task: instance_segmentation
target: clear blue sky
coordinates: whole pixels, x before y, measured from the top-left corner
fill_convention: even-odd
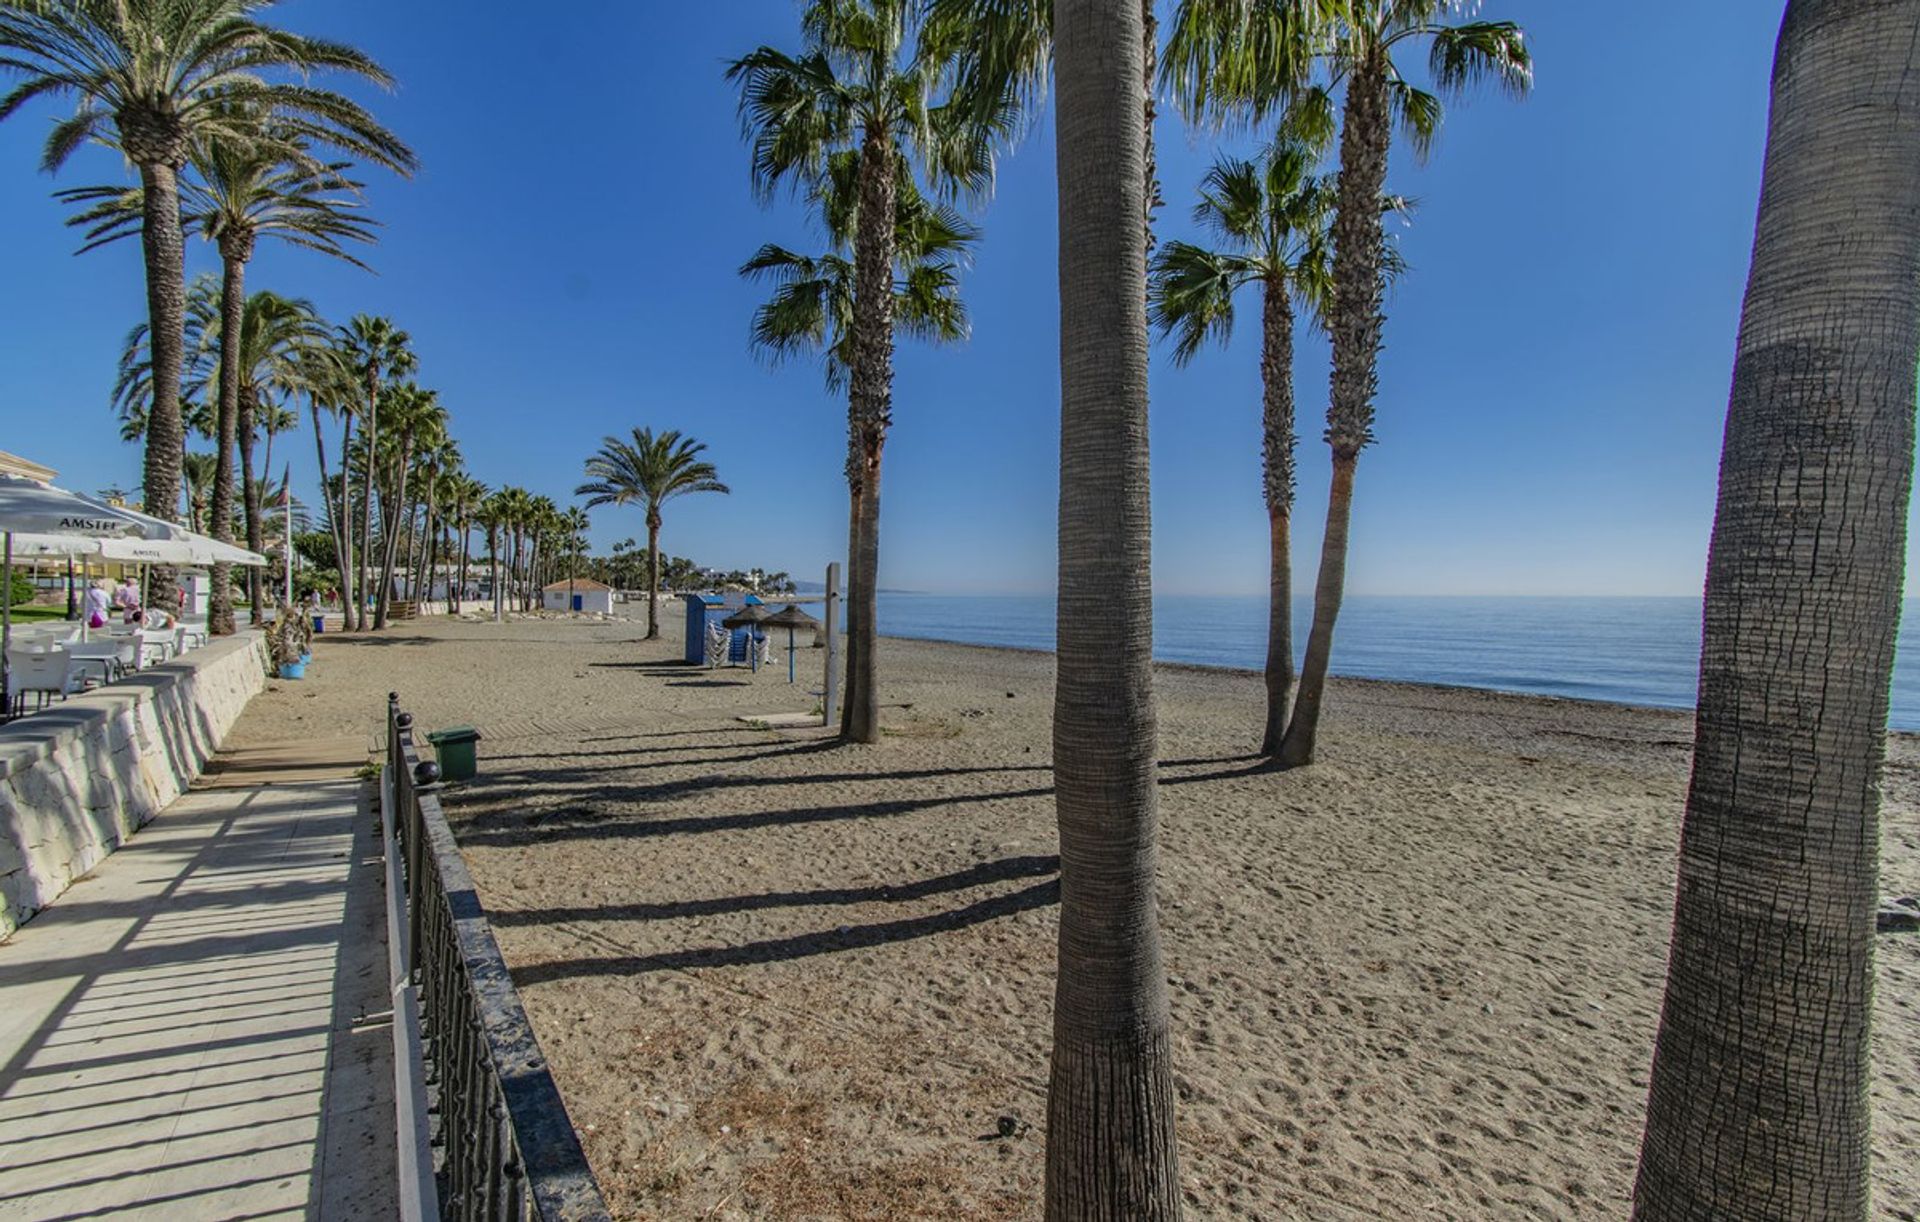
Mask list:
[[[1524,104],[1487,94],[1453,107],[1430,165],[1399,151],[1390,185],[1420,201],[1402,247],[1412,268],[1389,304],[1376,446],[1362,459],[1350,586],[1369,593],[1694,593],[1700,586],[1732,351],[1761,163],[1771,46],[1781,5],[1747,0],[1577,5],[1507,2],[1486,12],[1520,19],[1533,35],[1538,87]],[[411,183],[373,175],[370,208],[386,225],[374,275],[264,243],[249,285],[312,298],[328,317],[384,312],[413,333],[424,382],[441,390],[470,469],[487,484],[519,483],[566,503],[601,435],[639,424],[684,429],[707,441],[733,496],[687,498],[669,510],[665,546],[709,565],[774,567],[811,578],[844,547],[843,410],[808,363],[771,371],[747,352],[747,321],[763,290],[739,281],[734,268],[763,241],[818,245],[797,205],[754,203],[724,61],[762,42],[795,45],[798,5],[782,0],[696,5],[556,5],[531,23],[451,0],[288,0],[286,22],[360,44],[402,82],[377,109],[420,152],[424,169]],[[1036,590],[1051,588],[1057,453],[1057,326],[1052,131],[1044,121],[1004,166],[967,285],[975,333],[958,349],[900,351],[883,495],[883,583],[894,588]],[[0,125],[0,229],[8,238],[6,325],[0,328],[0,446],[51,464],[72,487],[138,486],[138,449],[120,443],[106,404],[117,346],[144,310],[135,245],[77,258],[51,189],[119,178],[117,157],[90,149],[55,181],[34,170],[51,111],[41,106]],[[1256,329],[1246,311],[1234,343],[1181,370],[1162,359],[1153,375],[1156,584],[1168,592],[1264,590],[1265,525],[1258,480]],[[1304,580],[1316,562],[1327,462],[1318,431],[1326,385],[1324,344],[1313,340],[1297,360],[1303,440],[1296,562]],[[1218,146],[1167,108],[1160,126],[1164,237],[1187,234],[1193,189]],[[313,501],[312,436],[306,427],[276,445]],[[644,533],[637,512],[595,511],[595,546]],[[212,250],[196,241],[190,270],[214,267]]]

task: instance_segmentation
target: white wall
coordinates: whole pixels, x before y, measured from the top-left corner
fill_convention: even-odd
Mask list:
[[[265,686],[267,660],[262,634],[250,631],[209,644],[181,658],[0,727],[0,939],[45,906],[179,796],[198,775],[249,701]]]

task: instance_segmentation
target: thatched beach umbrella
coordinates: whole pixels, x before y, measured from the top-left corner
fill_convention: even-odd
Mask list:
[[[797,604],[789,603],[778,612],[764,618],[763,623],[768,627],[786,627],[789,635],[789,683],[795,682],[795,663],[794,654],[796,629],[819,627],[819,621],[799,608]]]
[[[730,631],[742,628],[749,629],[748,650],[751,668],[756,674],[759,654],[752,630],[766,621],[769,614],[763,605],[755,603],[746,605],[722,621],[722,627]]]

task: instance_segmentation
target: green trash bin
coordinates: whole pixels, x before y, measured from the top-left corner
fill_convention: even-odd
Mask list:
[[[476,744],[480,737],[478,730],[470,726],[454,726],[435,731],[426,736],[436,751],[442,780],[450,782],[472,779],[476,772]]]

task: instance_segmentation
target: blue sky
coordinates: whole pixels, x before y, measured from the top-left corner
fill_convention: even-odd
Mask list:
[[[1427,166],[1399,149],[1390,185],[1420,202],[1401,245],[1412,270],[1390,297],[1377,435],[1360,468],[1349,582],[1357,593],[1685,594],[1698,591],[1760,168],[1776,2],[1488,5],[1528,26],[1538,64],[1535,95],[1519,104],[1490,93],[1455,105]],[[702,437],[734,494],[678,501],[668,513],[667,549],[721,567],[765,566],[813,577],[844,547],[843,410],[810,363],[770,369],[746,349],[747,322],[762,291],[734,274],[759,243],[819,244],[796,204],[756,205],[723,62],[762,42],[795,45],[798,7],[789,0],[737,0],[723,5],[555,5],[533,25],[449,0],[287,0],[284,21],[362,45],[400,77],[399,91],[374,103],[423,158],[414,181],[372,176],[370,209],[386,226],[372,276],[311,254],[262,246],[249,285],[311,298],[328,317],[387,313],[414,335],[424,383],[440,389],[471,472],[488,484],[519,483],[566,503],[601,435],[645,423]],[[883,584],[916,589],[1046,590],[1052,584],[1058,391],[1052,129],[1044,120],[1004,165],[966,291],[975,327],[965,346],[900,350],[883,491]],[[75,258],[52,188],[120,178],[118,158],[90,149],[54,181],[34,169],[52,109],[41,106],[0,125],[0,231],[8,235],[6,325],[0,328],[0,446],[51,464],[72,487],[138,486],[138,448],[120,443],[106,405],[116,350],[144,309],[136,245]],[[1247,301],[1235,341],[1181,370],[1161,359],[1153,372],[1156,585],[1168,592],[1233,593],[1265,589],[1265,521],[1259,498],[1255,305]],[[1295,562],[1304,581],[1316,562],[1325,491],[1325,344],[1309,338],[1297,360],[1303,442]],[[1189,235],[1192,191],[1221,144],[1166,108],[1159,130],[1164,237]],[[313,437],[305,426],[275,445],[313,500]],[[596,546],[643,533],[637,512],[595,511]],[[190,271],[215,266],[210,248],[194,243]]]

